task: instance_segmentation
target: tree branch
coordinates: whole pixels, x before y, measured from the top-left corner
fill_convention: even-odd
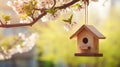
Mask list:
[[[47,9],[43,9],[42,11],[41,9],[37,9],[37,8],[35,10],[40,10],[42,12],[42,14],[40,14],[37,18],[33,18],[33,22],[30,23],[17,23],[17,24],[2,24],[2,21],[0,27],[2,27],[2,28],[10,28],[11,27],[31,26],[36,23],[38,20],[47,14],[47,12],[45,10],[47,10]],[[70,6],[81,0],[73,0],[71,2],[62,5],[62,6],[55,7],[56,4],[56,0],[53,0],[54,2],[53,6],[51,7],[55,9],[64,9]],[[48,10],[49,10],[49,9]]]
[[[41,18],[47,14],[47,12],[44,12],[40,15],[30,24],[31,26],[35,23]]]
[[[72,1],[66,4],[61,5],[63,6],[54,7],[57,9],[64,9],[74,4],[79,1],[81,0],[72,0]]]
[[[44,12],[36,18],[33,22],[29,23],[25,23],[13,24],[4,24],[2,25],[1,23],[0,27],[6,28],[15,27],[27,26],[31,26],[35,23],[41,18],[48,13]]]

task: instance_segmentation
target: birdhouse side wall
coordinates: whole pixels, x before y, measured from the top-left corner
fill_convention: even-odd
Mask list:
[[[93,49],[91,51],[94,53],[98,53],[99,51],[99,39],[95,37],[94,36],[94,40]]]
[[[94,38],[93,34],[91,34],[88,30],[84,29],[77,35],[77,39],[78,51],[84,53],[91,53],[92,51],[93,46],[94,42],[94,40],[93,36]],[[88,43],[87,40],[84,44],[83,39],[86,39],[84,38],[88,39]]]

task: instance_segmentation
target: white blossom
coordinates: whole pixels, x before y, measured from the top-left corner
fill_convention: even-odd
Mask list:
[[[21,33],[18,33],[18,36],[23,40],[25,40],[26,39],[25,34]]]
[[[11,7],[12,6],[13,6],[11,1],[9,1],[8,0],[7,5]]]
[[[65,24],[64,27],[65,30],[68,31],[71,29],[71,25],[69,24]]]
[[[43,16],[41,19],[42,22],[47,22],[49,20],[47,16]]]
[[[15,46],[17,47],[13,48],[12,48],[7,51],[3,48],[5,47],[1,47],[1,50],[4,52],[1,53],[0,51],[0,60],[9,59],[13,56],[12,55],[19,53],[22,53],[27,52],[31,50],[33,50],[31,49],[35,46],[35,42],[38,36],[38,34],[36,33],[31,34],[29,37],[25,37],[25,34],[21,33],[17,34],[20,36],[23,41],[23,43],[19,45],[19,44]]]
[[[22,53],[21,46],[19,45],[17,45],[16,48],[19,53]]]
[[[25,19],[20,18],[20,22],[18,23],[30,23],[34,20],[30,17],[28,17]]]

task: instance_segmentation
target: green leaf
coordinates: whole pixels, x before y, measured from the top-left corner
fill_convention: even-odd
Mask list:
[[[80,7],[82,5],[78,3],[77,4],[70,6],[74,8],[75,7]]]
[[[25,4],[23,7],[23,9],[28,16],[31,16],[33,8],[33,6],[29,4]]]
[[[27,17],[27,14],[22,14],[21,17],[24,21]]]
[[[2,16],[2,20],[3,18],[6,22],[7,21],[11,20],[11,16],[3,13],[1,16]]]
[[[72,22],[73,14],[67,19],[63,19],[63,21],[68,23],[71,24]]]
[[[54,9],[52,8],[45,11],[49,13],[51,14],[55,14],[53,13],[57,12],[58,9]]]

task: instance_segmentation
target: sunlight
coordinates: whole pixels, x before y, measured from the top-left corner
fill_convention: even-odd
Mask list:
[[[98,0],[98,2],[91,2],[89,6],[91,12],[97,13],[100,19],[104,20],[104,19],[108,18],[111,6],[111,0]]]

